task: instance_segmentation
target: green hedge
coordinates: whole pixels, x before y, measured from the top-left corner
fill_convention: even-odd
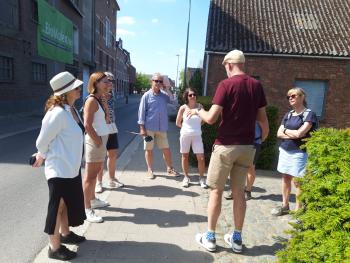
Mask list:
[[[277,253],[279,262],[295,263],[314,262],[350,262],[350,129],[345,130],[327,129],[323,128],[313,133],[306,145],[309,156],[307,167],[306,175],[301,181],[301,185],[302,193],[300,199],[305,208],[294,215],[300,219],[302,223],[298,225],[294,225],[294,229],[291,232],[292,237],[286,244],[285,248]]]
[[[273,106],[267,106],[267,115],[269,119],[270,133],[267,139],[263,144],[261,154],[259,158],[259,162],[257,163],[257,167],[261,169],[269,169],[273,168],[275,162],[276,156],[276,144],[277,140],[276,136],[278,127],[277,121],[278,115],[278,109]],[[213,125],[204,124],[202,127],[202,137],[204,146],[205,158],[206,165],[208,166],[212,150],[212,146],[214,142],[217,135],[217,131],[220,121],[220,119]],[[202,104],[205,110],[209,110],[212,104],[212,97],[206,96],[201,97],[197,97],[197,101]],[[196,167],[197,161],[195,156],[191,151],[189,159],[191,165]]]
[[[279,126],[278,115],[278,108],[274,106],[267,106],[266,109],[267,116],[269,121],[269,134],[265,141],[263,142],[261,150],[261,153],[258,160],[256,164],[256,168],[258,169],[273,170],[275,169],[275,165],[277,161],[277,150],[276,146],[277,142],[277,131]]]

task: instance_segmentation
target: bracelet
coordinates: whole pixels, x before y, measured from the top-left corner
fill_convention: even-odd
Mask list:
[[[286,134],[286,132],[287,128],[286,127],[283,131],[284,134]]]

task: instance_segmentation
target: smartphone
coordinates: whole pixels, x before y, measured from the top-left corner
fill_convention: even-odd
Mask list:
[[[33,166],[32,165],[36,162],[36,154],[33,154],[29,159],[29,165]]]

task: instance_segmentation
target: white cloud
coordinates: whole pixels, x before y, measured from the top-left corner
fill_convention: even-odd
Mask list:
[[[159,19],[158,18],[154,18],[150,21],[152,21],[152,23],[158,23],[159,21]]]
[[[165,56],[165,52],[163,51],[157,51],[156,53],[159,55],[163,56],[164,54]]]
[[[117,25],[132,25],[136,23],[135,19],[133,18],[135,17],[127,16],[121,16],[123,17],[119,17],[117,20]]]
[[[118,37],[125,36],[134,36],[136,35],[135,32],[129,31],[121,28],[117,28],[117,35]]]

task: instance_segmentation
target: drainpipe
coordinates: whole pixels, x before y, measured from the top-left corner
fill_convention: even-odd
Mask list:
[[[207,96],[207,92],[208,78],[208,73],[209,61],[210,55],[207,51],[205,54],[206,54],[206,58],[205,73],[204,91],[203,93],[205,93],[202,95]]]

